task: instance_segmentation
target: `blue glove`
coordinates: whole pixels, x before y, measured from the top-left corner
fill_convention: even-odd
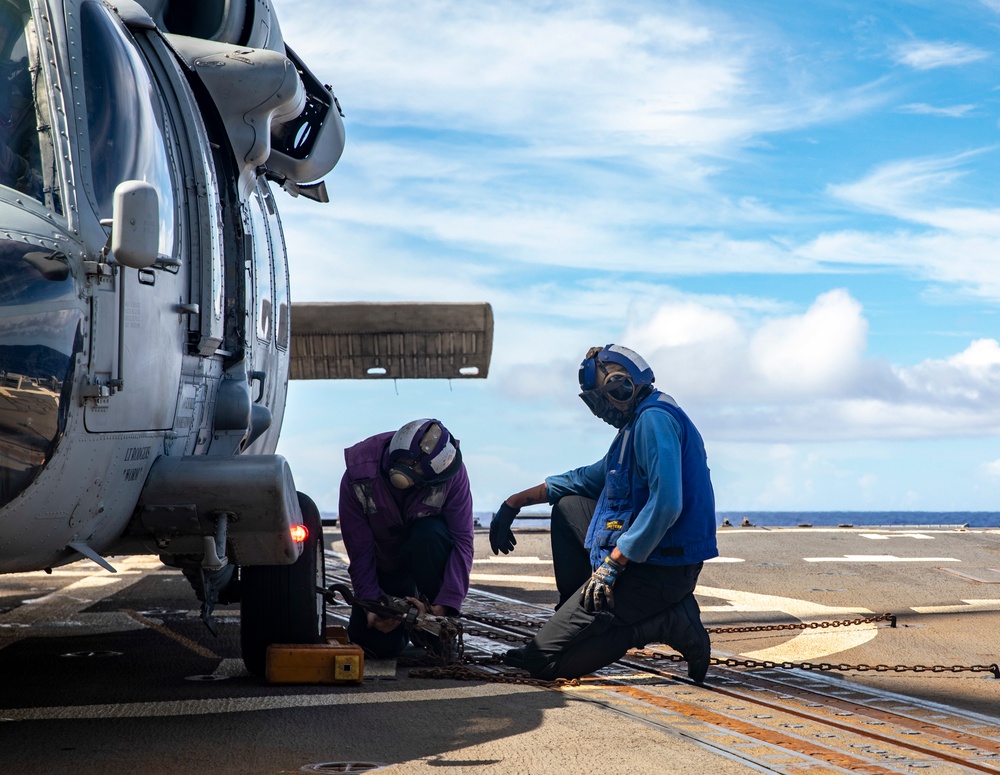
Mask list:
[[[495,555],[501,552],[505,555],[512,551],[517,542],[510,527],[513,521],[520,511],[508,505],[505,500],[494,515],[490,525],[490,546]]]
[[[587,612],[598,612],[606,608],[611,609],[614,605],[613,586],[620,572],[625,568],[625,564],[619,563],[608,556],[604,561],[594,572],[582,589],[580,603]]]

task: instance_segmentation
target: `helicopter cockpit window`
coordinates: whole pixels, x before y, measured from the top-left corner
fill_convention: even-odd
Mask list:
[[[133,43],[107,7],[98,2],[84,2],[80,9],[82,55],[89,138],[90,173],[100,217],[112,218],[113,195],[117,184],[130,180],[142,180],[156,187],[159,198],[160,226],[160,254],[172,255],[174,251],[174,226],[175,208],[171,170],[165,135],[151,78]]]
[[[37,43],[30,9],[26,0],[0,0],[0,184],[40,201],[45,201],[45,190],[43,173],[43,147],[48,151],[48,142],[41,143],[39,126],[43,124],[37,112],[36,98],[44,105],[44,92],[39,68],[32,63],[37,60]]]
[[[76,291],[65,256],[17,241],[0,239],[0,324],[4,331],[4,342],[0,347],[0,482],[0,507],[17,497],[37,476],[50,456],[65,426],[76,359],[82,348],[82,316],[77,305]]]
[[[253,265],[256,300],[255,316],[257,323],[257,337],[264,341],[270,341],[273,322],[273,298],[272,267],[267,223],[263,211],[262,195],[258,189],[250,199],[249,203],[253,250]]]

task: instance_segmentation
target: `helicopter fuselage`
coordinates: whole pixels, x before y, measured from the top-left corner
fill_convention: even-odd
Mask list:
[[[331,92],[316,85],[285,44],[268,4],[249,0],[237,18],[208,14],[178,21],[168,3],[88,0],[0,0],[0,90],[0,349],[0,573],[46,569],[87,556],[99,562],[114,554],[153,553],[175,563],[269,565],[293,563],[302,551],[290,533],[303,520],[287,463],[274,453],[286,396],[291,312],[284,240],[271,182],[295,190],[329,172],[343,148],[343,126]]]

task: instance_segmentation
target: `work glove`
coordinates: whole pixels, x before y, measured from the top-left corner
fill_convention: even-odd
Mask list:
[[[582,589],[580,603],[587,612],[598,612],[606,608],[611,609],[614,605],[613,585],[621,571],[625,568],[625,564],[619,563],[608,556],[604,561],[593,573]]]
[[[512,522],[520,511],[508,505],[505,500],[495,514],[490,524],[490,543],[492,551],[495,555],[501,552],[506,555],[513,550],[517,542],[511,529]]]

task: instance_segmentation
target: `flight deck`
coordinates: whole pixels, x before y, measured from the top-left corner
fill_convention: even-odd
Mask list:
[[[84,561],[53,571],[0,578],[0,771],[7,773],[175,773],[211,769],[213,773],[383,772],[390,773],[595,773],[618,772],[1000,772],[1000,530],[957,526],[789,528],[721,527],[720,557],[706,564],[696,594],[713,642],[713,663],[704,686],[688,682],[684,662],[667,646],[652,644],[600,672],[575,682],[541,683],[500,664],[503,651],[526,640],[549,615],[556,598],[547,531],[522,528],[512,555],[492,556],[485,531],[477,531],[471,591],[463,613],[463,659],[448,666],[435,664],[413,646],[397,661],[369,661],[362,686],[275,686],[247,674],[239,657],[239,606],[218,608],[219,637],[213,637],[200,620],[182,575],[149,557],[111,558],[116,575]],[[346,559],[337,529],[326,528],[327,583],[347,580]],[[331,625],[346,620],[346,604],[327,607]]]

